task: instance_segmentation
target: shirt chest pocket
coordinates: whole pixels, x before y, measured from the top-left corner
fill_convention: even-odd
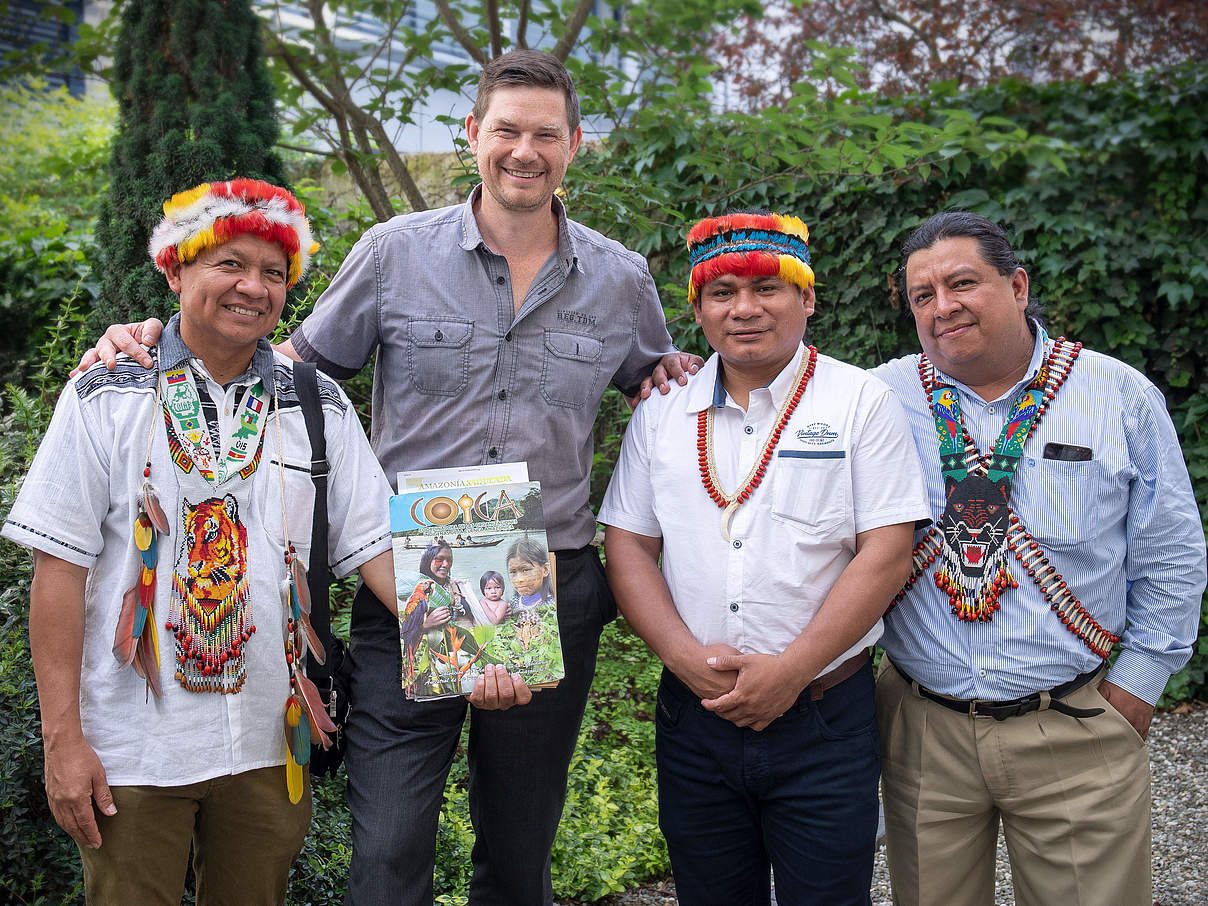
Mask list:
[[[462,392],[468,384],[470,364],[470,343],[474,325],[468,321],[445,319],[408,318],[408,368],[413,387],[421,393],[444,396],[454,396]]]
[[[833,534],[848,525],[852,516],[851,487],[848,472],[848,462],[845,451],[807,451],[785,450],[776,453],[772,508],[773,517],[780,521],[795,525],[814,534]]]
[[[598,339],[578,334],[546,330],[544,336],[544,357],[542,373],[542,394],[545,400],[551,404],[581,410],[596,392],[603,359],[603,343]]]
[[[311,537],[313,528],[315,488],[307,463],[287,461],[280,471],[276,457],[265,456],[259,468],[271,470],[271,477],[265,474],[261,482],[261,518],[263,529],[274,549],[283,555],[285,546],[285,532],[288,527],[289,539],[305,565],[309,566],[311,554]]]
[[[1108,482],[1103,464],[1095,459],[1083,461],[1061,461],[1041,458],[1036,460],[1030,484],[1034,496],[1031,505],[1020,507],[1025,527],[1041,543],[1056,549],[1069,548],[1095,538],[1104,527],[1101,523],[1100,505],[1104,496],[1119,489],[1122,501],[1127,499],[1127,488],[1116,489]],[[1108,525],[1116,520],[1114,513]]]

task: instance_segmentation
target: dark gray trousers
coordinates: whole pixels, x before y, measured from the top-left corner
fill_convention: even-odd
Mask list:
[[[471,906],[538,906],[552,903],[550,853],[565,799],[567,775],[595,666],[600,630],[616,613],[595,548],[556,552],[559,620],[566,675],[557,688],[536,691],[531,703],[502,712],[471,709],[468,751],[470,816],[476,835],[469,899]],[[445,785],[468,706],[463,698],[421,703],[407,700],[401,690],[401,655],[397,620],[364,586],[353,605],[352,651],[355,663],[346,755],[353,849],[346,906],[430,906],[433,901],[433,877],[438,820]]]

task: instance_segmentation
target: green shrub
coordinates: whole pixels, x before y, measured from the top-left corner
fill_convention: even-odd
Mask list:
[[[90,272],[97,253],[92,238],[92,223],[107,179],[104,166],[116,108],[107,97],[74,98],[64,89],[49,91],[36,82],[30,86],[0,85],[0,146],[6,150],[0,157],[0,383],[23,383],[38,366],[37,351],[46,341],[66,299],[76,299],[78,309],[88,309],[99,293]]]
[[[32,561],[27,552],[6,540],[0,542],[0,751],[5,754],[0,760],[0,901],[27,904],[50,904],[82,901],[82,877],[76,845],[56,825],[48,805],[43,784],[43,751],[35,683],[28,642],[28,598]],[[61,376],[69,370],[74,345],[64,339],[77,333],[82,315],[69,303],[64,306],[39,354],[44,365],[28,391],[10,384],[5,389],[0,417],[0,522],[10,510],[26,468],[49,422]]]

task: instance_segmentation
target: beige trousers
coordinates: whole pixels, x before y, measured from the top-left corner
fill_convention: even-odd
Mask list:
[[[1078,719],[1049,709],[1001,720],[958,713],[920,696],[884,658],[879,671],[876,696],[883,755],[882,779],[888,859],[894,902],[900,906],[992,906],[999,818],[1009,853],[1016,904],[1026,906],[1151,906],[1151,795],[1148,750],[1134,729],[1097,691],[1098,677],[1063,700],[1074,707],[1106,709],[1099,717]]]
[[[118,811],[112,818],[96,812],[103,845],[97,850],[81,849],[88,906],[177,906],[181,902],[191,843],[198,906],[273,906],[284,902],[290,869],[301,848],[311,819],[309,772],[304,772],[306,788],[299,804],[289,803],[283,765],[220,777],[198,783],[173,787],[131,786],[111,788]]]

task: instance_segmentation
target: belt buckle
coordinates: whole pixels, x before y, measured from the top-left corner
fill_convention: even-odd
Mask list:
[[[1038,693],[1033,693],[1014,701],[997,704],[986,704],[985,714],[1000,722],[1012,717],[1022,715],[1039,709],[1040,697]]]

